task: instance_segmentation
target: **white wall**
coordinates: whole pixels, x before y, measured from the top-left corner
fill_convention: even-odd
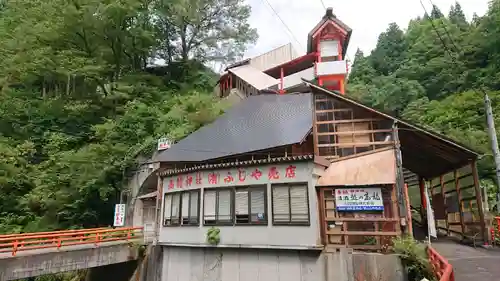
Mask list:
[[[164,247],[163,256],[162,281],[170,281],[174,280],[185,281],[274,281],[282,280],[293,281],[324,281],[324,260],[318,251],[274,251],[259,249],[229,249],[174,247]]]
[[[242,247],[249,246],[284,248],[317,248],[320,244],[320,239],[318,205],[315,186],[318,177],[314,175],[316,165],[312,162],[298,162],[296,163],[283,163],[282,166],[287,166],[293,164],[296,168],[296,177],[293,179],[287,179],[283,177],[279,180],[272,181],[275,183],[279,183],[283,181],[292,182],[307,182],[308,186],[309,202],[310,222],[310,226],[272,226],[272,219],[271,185],[265,172],[264,183],[267,184],[267,207],[268,225],[258,226],[217,226],[220,230],[220,245],[232,246],[237,245]],[[159,243],[163,245],[207,245],[206,240],[206,234],[210,226],[175,226],[165,227],[161,224],[159,236]],[[171,178],[164,178],[164,190],[168,193],[168,184]],[[203,214],[203,200],[201,200],[200,207],[200,219],[202,222]],[[207,188],[215,188],[208,185],[201,186],[201,198],[203,198],[203,190]],[[243,185],[255,184],[255,179],[254,182],[240,184]],[[267,166],[279,166],[279,164]],[[187,187],[183,190],[189,190]],[[265,170],[265,166],[261,169]]]

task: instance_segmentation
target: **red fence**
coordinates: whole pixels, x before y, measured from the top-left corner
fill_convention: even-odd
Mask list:
[[[89,244],[93,244],[97,246],[102,242],[121,241],[127,241],[143,237],[142,236],[142,227],[126,227],[122,228],[101,228],[77,230],[70,230],[51,232],[28,233],[16,234],[0,235],[0,253],[11,252],[14,257],[18,251],[52,248],[58,249],[62,247],[69,246]]]
[[[452,265],[431,247],[429,245],[428,249],[428,253],[430,262],[434,272],[434,274],[439,281],[455,281],[454,276]]]

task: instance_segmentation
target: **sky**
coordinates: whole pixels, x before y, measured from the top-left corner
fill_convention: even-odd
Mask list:
[[[319,22],[326,11],[320,0],[267,0],[288,27],[294,33],[291,34],[269,6],[266,0],[245,0],[252,6],[252,14],[250,20],[250,25],[258,30],[259,38],[257,43],[246,51],[245,57],[252,57],[266,52],[291,42],[298,54],[305,54],[308,32]],[[333,13],[342,21],[353,29],[352,35],[347,52],[347,59],[352,60],[358,47],[367,55],[375,47],[378,35],[385,30],[391,22],[395,22],[405,30],[410,20],[424,14],[424,10],[419,0],[380,0],[376,1],[370,0],[323,0],[324,6],[333,8]],[[487,11],[488,0],[458,0],[468,20],[476,13],[481,16]],[[447,16],[450,6],[454,4],[456,0],[422,0],[429,14],[433,3]]]

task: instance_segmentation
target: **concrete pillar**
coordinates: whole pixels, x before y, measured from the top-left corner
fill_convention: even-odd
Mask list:
[[[326,277],[326,281],[354,281],[354,274],[353,265],[352,250],[348,249],[341,249],[337,252],[326,252],[325,255],[326,263],[325,261],[326,269],[325,275]]]
[[[132,281],[161,281],[161,274],[163,258],[163,247],[156,245],[149,245],[143,258],[139,263],[135,272],[131,280]]]

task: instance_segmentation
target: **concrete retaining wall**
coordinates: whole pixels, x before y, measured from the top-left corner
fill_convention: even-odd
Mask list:
[[[186,281],[272,281],[280,280],[295,281],[324,281],[324,262],[319,251],[278,250],[274,249],[256,249],[196,247],[163,247],[163,265],[161,281],[181,280]]]
[[[374,253],[354,252],[348,249],[341,249],[340,251],[332,253],[324,253],[326,264],[326,281],[406,281],[406,275],[402,263],[397,255],[387,255]]]
[[[17,256],[13,257],[8,253],[0,255],[0,281],[6,281],[68,271],[90,268],[125,262],[137,259],[137,249],[126,244],[122,243],[114,243],[110,242],[110,244],[104,244],[99,247],[92,245],[69,246],[58,251],[52,249],[38,250],[34,250],[23,252],[19,252]]]
[[[179,280],[186,281],[232,281],[236,280],[243,281],[273,281],[277,280],[298,281],[406,281],[404,270],[401,262],[398,256],[358,252],[347,249],[342,249],[336,252],[323,252],[307,250],[282,250],[260,249],[185,247],[163,247],[163,265],[161,281]],[[147,281],[158,281],[148,277]]]

